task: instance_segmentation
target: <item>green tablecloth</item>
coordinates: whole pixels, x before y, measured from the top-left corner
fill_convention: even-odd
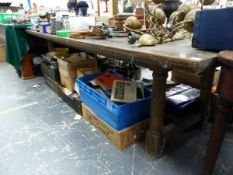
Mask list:
[[[25,54],[25,53],[29,51],[29,48],[28,37],[25,31],[26,28],[30,26],[29,24],[16,25],[10,24],[2,24],[0,25],[4,25],[5,31],[6,49],[6,61],[14,66],[15,66],[16,69],[20,69],[22,59]]]

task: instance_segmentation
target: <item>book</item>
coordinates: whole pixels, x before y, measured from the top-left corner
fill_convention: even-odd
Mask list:
[[[116,80],[123,80],[123,78],[114,74],[110,72],[105,72],[105,73],[101,75],[96,78],[95,77],[96,84],[97,82],[100,86],[104,86],[105,88],[112,89],[113,85],[113,81]]]
[[[134,102],[137,100],[137,84],[134,82],[129,81],[115,80],[113,83],[112,93],[111,96],[111,100],[117,102],[127,103]]]

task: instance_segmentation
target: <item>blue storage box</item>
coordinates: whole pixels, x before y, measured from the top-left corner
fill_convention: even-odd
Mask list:
[[[222,9],[216,9],[202,10],[197,12],[195,20],[194,27],[192,46],[203,50],[215,50],[213,51],[228,50],[226,49],[232,50],[233,48],[233,8],[224,8]]]
[[[97,74],[93,74],[82,77],[77,79],[77,84],[79,88],[81,101],[86,105],[103,120],[116,130],[121,130],[137,122],[145,119],[149,117],[150,112],[151,98],[152,93],[147,89],[145,89],[145,98],[132,103],[122,104],[118,104],[112,101],[108,98],[86,84],[91,80],[102,74],[98,73]]]

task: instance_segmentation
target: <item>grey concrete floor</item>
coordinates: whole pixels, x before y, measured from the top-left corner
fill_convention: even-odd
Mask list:
[[[31,80],[22,80],[18,78],[12,66],[5,63],[0,63],[0,175],[201,175],[203,160],[205,154],[210,128],[209,127],[203,131],[193,129],[183,134],[178,136],[171,141],[164,156],[156,160],[146,154],[143,142],[135,144],[123,151],[119,151],[100,133],[91,125],[78,115],[44,84],[42,76]],[[214,175],[233,175],[233,131],[231,127],[226,136],[216,167]],[[34,89],[35,84],[40,84],[40,87]]]

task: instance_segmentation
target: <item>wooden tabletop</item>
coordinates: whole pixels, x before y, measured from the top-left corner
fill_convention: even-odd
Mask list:
[[[215,65],[217,59],[218,54],[214,52],[202,51],[191,47],[191,39],[180,40],[156,45],[157,46],[141,47],[137,47],[133,45],[128,44],[127,38],[121,38],[93,39],[80,39],[64,38],[58,37],[54,35],[45,34],[33,31],[27,30],[28,34],[50,41],[81,50],[93,53],[96,53],[104,55],[108,57],[123,60],[129,60],[133,59],[135,63],[151,68],[158,66],[165,68],[173,69],[184,70],[191,72],[197,72],[197,73],[205,71],[208,68]]]

